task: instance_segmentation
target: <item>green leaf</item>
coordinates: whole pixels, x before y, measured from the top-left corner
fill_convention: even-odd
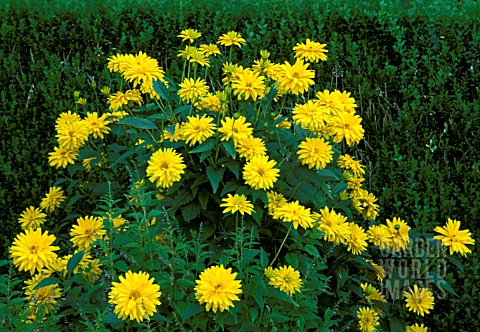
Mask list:
[[[239,179],[239,174],[240,176],[239,169],[239,163],[234,161],[230,161],[232,162],[226,162],[225,165],[231,172],[235,175],[236,179]]]
[[[117,315],[112,313],[107,313],[103,318],[102,322],[108,324],[117,324],[122,322],[122,320],[118,318],[118,316]]]
[[[166,86],[162,81],[155,79],[153,79],[152,82],[154,91],[163,99],[169,101],[168,92],[168,90]]]
[[[154,122],[151,121],[146,119],[129,116],[127,116],[116,122],[116,123],[120,125],[128,125],[136,128],[143,129],[158,129]]]
[[[200,312],[204,310],[204,307],[201,305],[194,303],[193,303],[189,305],[188,306],[183,313],[182,316],[183,321],[185,321],[190,318],[194,316]]]
[[[189,152],[190,153],[198,153],[207,151],[212,150],[215,146],[215,139],[211,138],[208,139],[194,149]]]
[[[453,295],[458,296],[456,293],[446,280],[445,280],[435,272],[429,272],[427,275],[427,280],[432,281],[434,282],[437,287],[439,287]]]
[[[202,208],[202,210],[206,210],[207,208],[208,201],[209,197],[209,194],[203,191],[199,193],[198,198]]]
[[[452,263],[462,272],[464,272],[464,268],[462,264],[456,257],[450,255],[446,258]]]
[[[268,263],[268,257],[266,253],[263,248],[260,248],[260,263],[262,268],[263,268],[267,267]]]
[[[404,332],[406,329],[406,325],[405,320],[400,318],[400,317],[395,316],[391,316],[390,319],[390,331],[393,332]]]
[[[332,316],[333,318],[334,312],[332,309],[328,308],[327,309],[324,314],[323,321],[324,321],[322,326],[320,329],[321,332],[330,332],[334,331],[330,329],[333,325],[335,325],[337,321],[331,320]]]
[[[235,159],[236,153],[233,139],[231,139],[227,141],[224,141],[221,143],[222,145],[225,149],[228,154],[234,159]]]
[[[10,261],[8,260],[0,260],[0,267],[5,265],[9,264]]]
[[[220,168],[221,169],[216,169],[212,166],[208,166],[206,170],[206,173],[212,186],[213,191],[215,194],[217,190],[221,180],[222,180],[224,172],[224,169]]]
[[[69,200],[69,201],[66,206],[67,206],[67,207],[72,205],[79,200],[79,199],[83,197],[82,195],[78,194],[74,196]]]
[[[41,280],[34,288],[34,290],[40,289],[40,288],[56,284],[60,283],[58,282],[60,281],[56,278],[48,278]]]
[[[69,260],[67,264],[67,273],[70,274],[71,274],[74,269],[76,268],[83,258],[84,254],[84,250],[81,251],[73,255]]]
[[[185,221],[189,221],[195,218],[200,214],[201,210],[201,209],[200,205],[194,202],[192,203],[182,207],[182,215],[185,220]]]
[[[119,260],[114,263],[114,267],[121,272],[127,272],[129,268],[127,264],[123,261]]]

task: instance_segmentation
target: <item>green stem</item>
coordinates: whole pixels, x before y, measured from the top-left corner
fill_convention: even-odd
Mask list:
[[[273,260],[269,265],[270,266],[272,266],[275,261],[277,258],[280,252],[283,247],[290,232],[292,227],[292,224],[290,224],[290,226],[286,234],[284,239],[283,239],[282,243],[275,256]]]

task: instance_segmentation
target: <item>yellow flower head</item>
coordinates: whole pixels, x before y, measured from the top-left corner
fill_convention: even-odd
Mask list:
[[[104,134],[108,134],[110,131],[110,127],[109,129],[108,125],[111,121],[106,120],[107,114],[105,114],[100,117],[99,117],[97,112],[92,112],[94,113],[88,113],[84,121],[87,127],[87,128],[90,135],[91,133],[94,138],[99,138],[103,139],[104,138]]]
[[[55,307],[58,303],[58,299],[61,297],[62,293],[60,289],[58,284],[54,284],[36,289],[35,288],[39,282],[51,276],[43,273],[39,273],[30,279],[25,281],[26,286],[23,288],[25,293],[26,298],[29,302],[31,309],[31,315],[33,319],[35,317],[39,306],[44,306],[44,313],[47,314],[53,311]]]
[[[318,229],[325,233],[324,237],[327,241],[332,242],[338,244],[345,243],[350,234],[349,224],[346,222],[347,218],[338,213],[335,212],[333,208],[330,211],[328,207],[324,207],[324,208],[320,210],[320,214],[316,213],[313,214],[314,219],[319,220]]]
[[[365,173],[364,166],[358,161],[354,160],[350,155],[346,154],[341,156],[340,156],[338,160],[338,164],[342,169],[351,170],[355,176],[362,177]]]
[[[433,309],[434,305],[434,300],[433,293],[426,288],[419,289],[417,285],[414,285],[414,289],[410,288],[408,292],[404,292],[404,296],[406,297],[406,306],[408,310],[413,312],[422,316],[425,314],[429,314],[431,309]]]
[[[244,167],[243,172],[243,176],[245,183],[249,185],[256,190],[261,189],[268,189],[272,188],[277,179],[279,175],[279,170],[275,168],[276,162],[273,160],[269,160],[268,156],[263,155],[254,157],[247,162]]]
[[[435,227],[434,231],[441,234],[434,236],[434,240],[435,239],[441,240],[443,246],[450,247],[450,254],[451,256],[454,252],[458,252],[465,257],[467,253],[471,253],[471,250],[465,244],[474,244],[475,240],[471,238],[471,234],[469,230],[460,230],[460,226],[461,222],[459,221],[448,218],[447,224],[443,227]]]
[[[234,196],[230,194],[228,194],[227,198],[223,198],[222,200],[223,204],[219,205],[226,208],[222,212],[225,213],[229,212],[234,213],[238,211],[243,215],[246,213],[250,215],[251,215],[254,207],[251,203],[251,202],[247,200],[246,196],[242,194],[242,195],[235,194]]]
[[[270,279],[268,284],[283,291],[291,296],[296,292],[300,292],[302,284],[302,280],[301,280],[299,271],[295,270],[292,266],[284,266],[276,269],[272,272],[266,276],[270,275],[269,279]]]
[[[338,90],[334,90],[334,92],[332,93],[339,102],[340,103],[339,110],[345,112],[354,113],[357,106],[357,105],[354,98],[350,97],[351,92],[347,92],[345,91],[341,92]]]
[[[40,272],[43,268],[47,267],[55,260],[57,256],[54,252],[60,249],[59,247],[50,245],[56,240],[55,235],[48,235],[48,231],[45,231],[42,235],[42,230],[39,228],[35,229],[27,229],[24,233],[18,234],[12,244],[10,250],[14,265],[21,271],[29,271],[32,276],[36,272]]]
[[[246,40],[244,38],[243,39],[239,33],[232,31],[229,32],[219,37],[218,44],[220,44],[226,46],[230,46],[235,45],[239,47],[241,47],[242,44],[246,44]]]
[[[368,230],[367,232],[368,240],[375,245],[379,247],[379,249],[386,249],[391,248],[393,239],[392,240],[392,235],[389,228],[385,225],[371,225]]]
[[[212,44],[204,44],[199,47],[198,50],[206,56],[212,56],[221,55],[221,53],[216,44],[214,44],[210,43]]]
[[[153,316],[156,311],[156,306],[161,304],[159,298],[161,294],[160,286],[154,283],[154,279],[150,277],[147,272],[141,272],[135,273],[129,270],[125,275],[125,277],[121,276],[119,278],[119,282],[112,282],[112,287],[108,295],[110,303],[115,305],[114,313],[117,314],[120,319],[125,320],[130,319],[139,322],[149,318],[149,316]]]
[[[108,98],[109,110],[116,111],[125,105],[133,106],[135,103],[142,106],[143,100],[139,90],[135,89],[133,90],[127,90],[125,93],[121,92],[117,92],[112,95]]]
[[[178,55],[176,56],[182,57],[187,60],[190,60],[194,54],[194,53],[198,52],[198,48],[193,46],[190,46],[186,45],[184,50],[179,51]]]
[[[363,291],[366,300],[371,300],[383,302],[387,302],[383,294],[372,285],[368,283],[363,283],[360,285]]]
[[[296,95],[297,94],[303,93],[308,90],[309,86],[316,84],[313,80],[315,76],[315,71],[307,69],[309,64],[304,64],[302,60],[297,60],[293,66],[286,61],[284,65],[281,65],[281,71],[279,75],[278,82],[280,87]]]
[[[410,242],[409,233],[410,227],[402,220],[400,218],[394,217],[391,222],[388,218],[386,221],[388,229],[390,233],[392,239],[392,243],[389,249],[393,252],[399,251],[405,249],[407,244]]]
[[[187,41],[187,40],[191,43],[196,39],[200,37],[201,35],[202,34],[195,29],[187,29],[181,31],[180,35],[176,36],[182,38],[182,41]]]
[[[198,115],[194,116],[196,117],[190,116],[187,117],[188,121],[182,126],[181,130],[181,134],[184,138],[187,144],[191,146],[198,143],[200,144],[210,137],[214,135],[214,130],[216,129],[216,125],[212,122],[215,120],[211,117],[203,115],[200,119]]]
[[[313,62],[313,61],[318,62],[318,60],[325,61],[327,60],[327,56],[324,54],[329,51],[324,48],[327,44],[321,44],[317,42],[312,41],[307,38],[305,44],[297,43],[293,49],[295,52],[295,57],[298,58]]]
[[[54,211],[55,208],[60,206],[60,205],[65,199],[64,193],[62,189],[59,187],[54,186],[50,188],[48,193],[47,193],[45,198],[43,198],[41,203],[40,204],[40,208],[50,213]]]
[[[330,116],[326,107],[322,106],[317,102],[310,100],[308,100],[306,104],[297,104],[293,109],[292,115],[293,114],[292,118],[296,124],[300,125],[303,129],[315,131],[324,129],[328,125],[330,121]]]
[[[194,289],[196,298],[200,304],[206,303],[206,310],[208,311],[212,310],[215,314],[219,308],[222,312],[225,310],[229,310],[229,308],[234,306],[233,301],[239,301],[238,295],[242,293],[240,280],[235,280],[237,273],[232,273],[232,268],[225,269],[222,264],[205,269],[196,281],[197,286]]]
[[[49,164],[50,166],[54,166],[57,168],[62,167],[64,168],[68,166],[68,164],[74,164],[78,154],[78,150],[76,149],[69,149],[59,146],[61,147],[55,147],[53,152],[49,152],[49,158],[48,156]]]
[[[205,66],[210,67],[210,63],[209,60],[202,52],[198,51],[193,51],[195,52],[192,52],[189,62],[194,63],[196,63],[203,67]]]
[[[66,123],[57,127],[57,134],[56,136],[61,147],[72,150],[78,149],[83,146],[88,139],[89,132],[86,123],[83,121],[76,121],[74,122]]]
[[[332,146],[322,138],[309,138],[307,137],[305,141],[302,141],[299,145],[299,149],[297,153],[299,155],[298,159],[303,165],[307,165],[311,169],[321,169],[325,168],[328,163],[332,160],[333,151],[332,150]]]
[[[207,84],[203,80],[199,78],[195,80],[189,78],[185,78],[183,82],[179,84],[180,88],[178,91],[178,95],[180,96],[183,101],[190,103],[195,103],[203,96],[208,92],[208,88]]]
[[[81,121],[81,120],[80,116],[76,113],[73,113],[69,110],[68,112],[64,112],[60,114],[56,121],[55,129],[58,131],[58,128],[62,127],[68,124]]]
[[[246,122],[246,118],[243,116],[239,116],[238,119],[231,117],[226,117],[225,120],[221,120],[222,126],[217,130],[221,135],[221,139],[222,141],[226,140],[227,141],[233,138],[235,145],[236,145],[241,141],[248,139],[252,135],[253,131],[249,122]]]
[[[131,82],[134,88],[143,83],[150,85],[152,84],[152,80],[155,79],[162,81],[164,80],[164,73],[163,69],[159,66],[157,60],[152,58],[148,56],[144,53],[140,51],[139,53],[128,61],[128,66],[124,69],[123,76],[126,81]]]
[[[244,71],[243,66],[231,63],[232,62],[225,62],[222,67],[222,71],[224,76],[222,79],[222,83],[226,86],[234,80],[238,79],[238,75],[242,72]]]
[[[44,222],[47,215],[46,214],[41,212],[41,210],[32,206],[29,207],[23,212],[18,220],[21,225],[22,230],[30,229],[34,230],[41,226]]]
[[[334,142],[338,143],[345,139],[348,146],[358,143],[364,136],[364,130],[361,124],[362,119],[357,115],[350,113],[339,113],[338,115],[333,117],[331,121],[331,126],[330,128],[334,136]]]
[[[425,327],[423,323],[420,325],[418,325],[418,323],[413,324],[415,325],[407,326],[406,332],[426,332],[428,331],[427,327]]]
[[[236,146],[236,151],[239,153],[240,157],[244,158],[248,161],[254,157],[266,154],[266,148],[264,142],[259,138],[254,137],[251,135],[245,139],[239,140]]]
[[[363,332],[372,332],[376,331],[376,326],[380,325],[379,324],[379,318],[378,313],[373,310],[373,309],[366,307],[360,307],[356,314],[359,321],[358,326],[360,331]]]
[[[175,152],[172,148],[168,148],[159,150],[152,154],[148,162],[148,166],[146,172],[149,179],[152,183],[156,183],[157,187],[166,188],[172,187],[173,183],[180,180],[186,166],[183,162],[183,157]]]
[[[326,108],[330,113],[331,114],[337,115],[342,108],[342,107],[341,103],[337,94],[330,93],[329,90],[325,90],[322,92],[320,91],[316,93],[316,97],[318,98],[316,101],[318,104]]]
[[[349,235],[344,243],[348,245],[347,250],[352,252],[355,255],[361,254],[362,252],[366,250],[368,245],[366,241],[367,236],[363,228],[356,224],[352,222],[347,224],[349,224]]]
[[[286,203],[276,208],[273,214],[273,218],[277,219],[281,219],[285,222],[292,222],[295,229],[297,229],[299,225],[305,229],[313,227],[314,220],[311,214],[310,208],[305,208],[304,206],[300,205],[298,201]]]
[[[202,97],[200,102],[198,106],[203,110],[208,110],[216,112],[223,112],[227,110],[227,103],[222,101],[219,96],[217,92],[216,96],[210,93],[207,93]]]
[[[232,82],[232,87],[234,90],[234,94],[238,96],[238,100],[246,100],[251,97],[253,101],[257,100],[258,98],[262,98],[265,94],[265,88],[264,77],[256,73],[251,70],[244,70],[238,74],[237,78]]]
[[[274,213],[276,209],[285,204],[288,203],[288,202],[282,194],[273,191],[269,191],[268,193],[267,191],[268,205],[268,214],[273,216]]]
[[[101,217],[86,216],[77,218],[77,225],[73,225],[70,235],[72,237],[71,241],[73,242],[74,246],[77,246],[80,250],[88,248],[92,243],[102,238],[106,235],[106,231],[103,227],[103,218]]]

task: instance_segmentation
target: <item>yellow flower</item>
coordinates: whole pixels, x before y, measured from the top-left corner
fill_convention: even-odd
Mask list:
[[[425,324],[418,325],[418,323],[413,324],[415,325],[407,326],[406,332],[427,332],[428,328],[423,325]]]
[[[356,102],[355,104],[355,99],[350,97],[351,92],[347,92],[345,91],[341,92],[338,90],[333,90],[335,91],[331,94],[333,95],[337,98],[340,103],[340,105],[339,110],[345,112],[354,113],[357,106]]]
[[[362,177],[365,173],[364,167],[360,162],[353,159],[350,155],[346,154],[341,156],[340,156],[338,160],[338,165],[343,169],[351,170],[354,174],[356,176]]]
[[[133,90],[128,90],[124,93],[119,91],[109,97],[108,101],[109,105],[109,110],[116,111],[125,105],[133,106],[135,103],[142,106],[143,100],[139,90],[135,89]]]
[[[274,213],[276,209],[285,204],[289,202],[284,198],[285,197],[281,194],[273,191],[269,191],[268,193],[267,191],[268,205],[268,214],[273,216]]]
[[[79,149],[88,139],[89,132],[85,122],[83,121],[74,121],[76,122],[65,123],[62,125],[58,126],[56,136],[61,147],[72,150]]]
[[[254,157],[248,161],[245,165],[243,169],[243,176],[245,183],[249,185],[256,190],[261,189],[268,189],[272,188],[277,179],[279,175],[279,170],[275,168],[276,162],[273,160],[269,160],[268,156],[264,155]]]
[[[225,86],[230,84],[233,80],[238,79],[238,75],[244,70],[242,66],[228,62],[227,62],[223,64],[222,69],[223,75],[225,76],[222,80],[222,82]]]
[[[199,51],[194,51],[191,55],[189,62],[193,63],[197,63],[203,67],[205,66],[210,67],[209,59],[201,52]]]
[[[55,208],[60,206],[60,205],[65,199],[65,197],[63,191],[60,187],[55,187],[50,188],[48,193],[47,193],[45,198],[43,198],[41,203],[40,204],[40,208],[50,213],[54,211]]]
[[[269,280],[270,279],[268,284],[283,291],[291,296],[296,292],[300,292],[302,284],[302,280],[301,280],[299,271],[295,270],[292,266],[284,266],[276,269],[271,273],[267,274],[267,278],[270,274]]]
[[[42,230],[38,227],[36,230],[30,229],[25,230],[25,232],[17,235],[10,248],[11,256],[13,259],[13,264],[21,271],[29,271],[32,276],[36,271],[40,272],[43,268],[47,267],[55,260],[57,256],[54,252],[60,249],[59,247],[50,245],[56,240],[55,235],[48,235],[48,231],[45,231],[42,235]]]
[[[183,82],[179,84],[180,88],[178,91],[178,95],[181,97],[182,101],[187,101],[185,102],[193,103],[197,102],[200,98],[208,92],[208,87],[205,82],[199,78],[196,80],[188,78],[185,78]]]
[[[180,123],[176,123],[174,128],[173,135],[169,130],[165,129],[163,133],[163,138],[172,142],[177,142],[184,139],[181,133],[182,132],[181,125]]]
[[[204,44],[199,47],[198,50],[204,54],[206,56],[212,56],[221,55],[221,53],[216,44],[209,43],[211,44]]]
[[[341,103],[337,94],[330,93],[329,90],[325,90],[322,92],[320,91],[316,93],[316,97],[319,99],[315,101],[320,105],[326,108],[329,112],[331,114],[337,115],[338,113],[342,108],[342,107]]]
[[[184,138],[187,144],[191,146],[197,143],[201,144],[210,137],[214,135],[214,130],[216,129],[216,125],[212,122],[215,120],[211,117],[203,115],[200,119],[198,115],[194,116],[196,117],[190,116],[187,117],[188,121],[182,126],[181,134]]]
[[[265,88],[264,77],[259,75],[255,73],[251,70],[244,70],[238,74],[238,76],[232,83],[232,87],[234,90],[234,94],[238,96],[238,100],[246,100],[251,97],[254,101],[258,99],[263,97],[265,93]]]
[[[358,190],[358,194],[354,196],[352,194],[352,198],[354,198],[355,207],[362,215],[365,220],[373,220],[377,217],[378,213],[379,205],[374,203],[378,200],[374,195],[366,190],[361,189]],[[349,183],[354,180],[350,180]]]
[[[186,166],[183,162],[183,157],[178,154],[171,148],[167,148],[159,150],[152,154],[148,162],[148,166],[146,170],[146,173],[149,179],[152,183],[156,183],[157,187],[166,188],[172,187],[173,183],[180,180]]]
[[[433,293],[426,288],[419,289],[417,285],[414,285],[414,289],[410,288],[408,292],[404,292],[404,296],[406,297],[406,306],[408,310],[413,312],[422,316],[425,314],[429,314],[431,309],[433,309],[434,305],[434,300]]]
[[[126,55],[118,54],[108,58],[109,62],[108,63],[108,68],[110,72],[124,72],[130,65],[130,63],[135,61],[135,56],[130,54]]]
[[[275,270],[270,266],[268,266],[268,267],[264,269],[264,273],[265,275],[268,279],[272,279],[275,275]]]
[[[361,332],[371,332],[376,331],[376,326],[380,325],[379,324],[379,318],[377,312],[376,313],[373,309],[366,307],[360,307],[356,314],[359,321],[358,327]]]
[[[344,243],[348,245],[347,250],[352,252],[355,256],[356,255],[360,254],[367,249],[367,241],[366,243],[367,236],[363,228],[352,222],[347,224],[349,224],[349,235]]]
[[[88,248],[92,243],[102,238],[106,235],[106,231],[103,227],[103,218],[101,217],[86,216],[77,218],[77,225],[73,225],[70,235],[72,237],[71,241],[73,242],[74,246],[77,246],[80,250]]]
[[[22,230],[30,229],[34,230],[41,226],[44,222],[47,215],[46,214],[41,212],[41,210],[32,206],[29,207],[23,212],[18,220],[21,225]]]
[[[97,160],[96,157],[92,157],[90,158],[86,158],[82,160],[82,166],[84,166],[85,167],[87,171],[89,171],[91,170],[92,162],[96,161]],[[98,162],[93,164],[93,166],[99,166],[99,167],[103,165],[103,163],[101,160]]]
[[[280,64],[272,63],[270,60],[266,59],[262,59],[260,60],[254,60],[254,64],[252,67],[253,72],[259,75],[264,75],[273,80],[277,80],[281,71],[281,66]]]
[[[474,244],[475,240],[471,238],[471,234],[469,230],[460,230],[460,226],[461,222],[456,220],[451,220],[449,217],[447,223],[444,227],[435,227],[434,231],[441,234],[434,236],[434,240],[435,239],[441,240],[443,246],[450,247],[450,254],[451,256],[454,252],[458,252],[465,257],[467,253],[471,253],[471,250],[465,244]]]
[[[194,289],[196,298],[200,304],[206,303],[206,310],[208,311],[212,310],[215,314],[219,308],[222,312],[225,310],[229,310],[229,308],[234,306],[233,301],[239,301],[238,294],[242,293],[240,280],[235,280],[237,273],[232,273],[232,268],[225,269],[222,264],[205,269],[196,281],[197,286]]]
[[[309,86],[316,84],[313,80],[315,76],[315,71],[307,69],[310,64],[304,64],[302,60],[297,60],[293,66],[286,61],[284,65],[281,65],[281,71],[278,80],[279,86],[284,89],[296,95],[296,94],[303,93],[308,90]]]
[[[115,305],[114,313],[117,314],[120,319],[124,320],[128,319],[140,322],[145,319],[149,319],[149,316],[153,316],[156,311],[156,306],[161,304],[159,298],[161,294],[160,286],[154,283],[154,279],[150,277],[147,272],[141,272],[135,273],[129,270],[125,275],[125,277],[121,276],[119,278],[119,282],[112,282],[113,286],[108,294],[110,303]]]
[[[368,240],[375,245],[379,247],[379,249],[387,249],[391,247],[393,239],[392,240],[392,235],[390,232],[390,230],[387,226],[383,225],[371,225],[368,230],[367,232]]]
[[[365,299],[383,302],[387,302],[383,294],[378,291],[375,287],[368,283],[363,283],[360,285],[363,291],[365,298]]]
[[[76,102],[74,103],[81,105],[82,107],[86,107],[87,103],[87,99],[85,98],[78,98]]]
[[[82,273],[88,280],[92,282],[98,279],[98,278],[102,273],[100,261],[99,259],[93,259],[90,254],[88,250],[86,250],[81,260],[77,266],[72,270],[73,274]],[[67,267],[68,263],[73,256],[70,254],[59,258],[58,257],[56,266],[54,270],[64,277],[67,275]],[[75,251],[75,254],[79,252],[80,248]]]
[[[306,165],[310,168],[321,169],[325,168],[327,164],[332,160],[333,151],[332,150],[332,146],[327,143],[323,138],[309,138],[307,137],[305,141],[303,141],[298,145],[299,149],[297,153],[299,155],[298,160],[304,165]]]
[[[50,166],[54,166],[57,168],[62,167],[64,168],[68,166],[68,164],[74,164],[75,161],[78,154],[78,150],[76,149],[69,149],[59,146],[61,147],[55,147],[53,152],[49,152],[49,158],[48,156],[49,164]]]
[[[221,120],[222,127],[217,130],[221,134],[221,141],[227,140],[225,141],[229,141],[232,137],[236,146],[239,142],[248,139],[252,135],[253,129],[249,126],[252,125],[248,122],[246,122],[246,118],[243,116],[239,116],[238,119],[231,117],[226,117],[225,120]]]
[[[92,134],[94,138],[99,138],[103,139],[104,138],[104,134],[108,134],[110,130],[111,129],[107,125],[111,122],[107,120],[106,119],[107,115],[105,114],[100,117],[99,117],[97,112],[92,112],[94,113],[88,113],[84,121],[87,127],[89,134]]]
[[[305,229],[313,227],[314,221],[311,214],[310,208],[305,208],[304,206],[300,205],[298,201],[283,204],[274,210],[273,218],[277,219],[281,219],[285,222],[292,222],[295,229],[297,229],[299,225]]]
[[[62,127],[68,124],[81,121],[81,120],[80,116],[76,113],[71,113],[70,109],[68,112],[62,112],[59,116],[56,121],[55,129],[58,131],[58,128]]]
[[[324,54],[329,51],[324,48],[327,44],[321,44],[317,42],[312,41],[307,38],[305,44],[297,43],[293,49],[295,52],[295,57],[298,58],[313,62],[313,61],[318,62],[318,60],[326,61],[328,57]]]
[[[227,104],[221,100],[217,92],[216,96],[210,93],[206,93],[201,99],[199,105],[200,109],[204,110],[208,110],[216,112],[223,112],[227,110]]]
[[[222,212],[225,213],[229,212],[234,213],[238,211],[243,215],[246,213],[250,215],[251,215],[254,207],[251,203],[251,202],[247,200],[245,195],[241,195],[235,194],[234,196],[230,194],[228,194],[227,198],[223,198],[222,200],[223,204],[219,205],[226,208]]]
[[[218,44],[220,44],[226,46],[237,45],[235,46],[241,47],[241,45],[246,43],[246,41],[244,38],[243,39],[239,33],[232,31],[229,32],[219,37]]]
[[[339,144],[344,138],[348,146],[358,143],[364,136],[364,130],[361,124],[362,119],[357,115],[350,113],[341,113],[332,118],[330,128],[334,137],[333,141]]]
[[[185,46],[185,49],[180,51],[178,55],[176,56],[182,57],[187,60],[191,59],[194,53],[199,51],[198,50],[196,47],[190,46]]]
[[[29,301],[30,309],[30,313],[29,318],[35,319],[36,314],[39,307],[42,306],[45,314],[52,312],[57,304],[58,304],[57,300],[61,297],[62,293],[60,289],[58,284],[54,284],[36,289],[35,288],[39,282],[51,276],[49,275],[51,274],[39,273],[30,279],[25,281],[26,286],[23,287],[26,297],[27,301]]]
[[[196,39],[200,37],[201,35],[202,34],[195,29],[187,29],[181,31],[180,35],[176,36],[182,38],[182,41],[187,41],[187,40],[191,43]]]
[[[259,138],[254,137],[250,135],[245,139],[239,140],[236,147],[236,151],[239,153],[240,157],[244,158],[248,161],[257,156],[265,155],[266,149],[264,142]]]
[[[392,243],[389,249],[393,252],[399,251],[405,249],[407,244],[410,242],[409,233],[410,227],[402,220],[400,218],[394,217],[391,222],[388,218],[386,221],[388,229],[392,238]]]
[[[109,96],[111,92],[111,88],[106,86],[105,86],[99,91],[106,96]]]
[[[292,118],[296,124],[300,125],[303,129],[315,131],[317,130],[321,130],[327,126],[330,121],[330,117],[328,111],[325,107],[314,101],[308,100],[306,104],[297,104],[293,109],[292,115],[293,114]]]
[[[365,261],[369,263],[375,271],[374,274],[378,281],[382,281],[385,275],[385,271],[384,271],[383,267],[377,264],[371,260],[369,259],[365,259]],[[369,274],[371,274],[372,271],[369,271]]]
[[[134,88],[143,83],[146,83],[148,87],[152,84],[152,80],[155,79],[162,81],[164,81],[164,72],[162,68],[158,64],[157,60],[152,58],[148,56],[144,53],[140,51],[133,59],[129,57],[128,66],[124,69],[123,76],[126,81],[131,82]]]
[[[317,227],[320,231],[325,233],[324,237],[327,241],[337,243],[335,244],[345,243],[347,239],[350,234],[349,226],[347,222],[346,223],[347,218],[338,213],[336,213],[332,207],[331,212],[328,207],[324,207],[324,208],[320,210],[320,214],[316,213],[313,214],[313,218],[320,221]]]

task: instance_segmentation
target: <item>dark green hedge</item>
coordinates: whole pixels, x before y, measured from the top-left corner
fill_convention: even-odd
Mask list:
[[[339,6],[330,1],[200,1],[124,1],[75,1],[67,5],[59,1],[5,1],[0,12],[0,66],[0,216],[5,236],[0,246],[1,258],[6,257],[8,245],[19,231],[17,220],[21,212],[30,205],[38,206],[41,198],[56,177],[56,170],[48,166],[47,157],[54,144],[54,122],[58,114],[76,107],[72,92],[80,91],[82,97],[88,98],[90,111],[104,106],[105,100],[98,96],[98,87],[109,86],[115,89],[112,77],[106,69],[106,58],[112,54],[143,51],[159,60],[168,73],[178,69],[176,52],[180,46],[179,30],[194,27],[203,33],[202,42],[214,42],[220,34],[234,29],[248,40],[238,60],[247,64],[258,58],[259,49],[269,49],[273,59],[291,59],[294,44],[307,38],[327,43],[329,60],[316,72],[320,89],[338,89],[351,91],[358,104],[366,135],[357,152],[369,169],[369,189],[380,197],[381,210],[380,219],[400,216],[423,231],[430,231],[436,226],[444,224],[448,216],[462,221],[462,227],[472,230],[477,241],[473,254],[464,259],[465,272],[450,267],[449,280],[463,296],[436,301],[436,314],[426,318],[427,325],[434,330],[449,330],[459,326],[472,332],[480,329],[478,300],[467,294],[477,294],[480,276],[478,265],[480,231],[477,221],[480,197],[480,134],[480,47],[479,6],[474,1],[420,1],[413,3],[401,1],[371,1],[364,3],[345,1]],[[56,212],[49,222],[51,226],[59,224],[71,211]]]

